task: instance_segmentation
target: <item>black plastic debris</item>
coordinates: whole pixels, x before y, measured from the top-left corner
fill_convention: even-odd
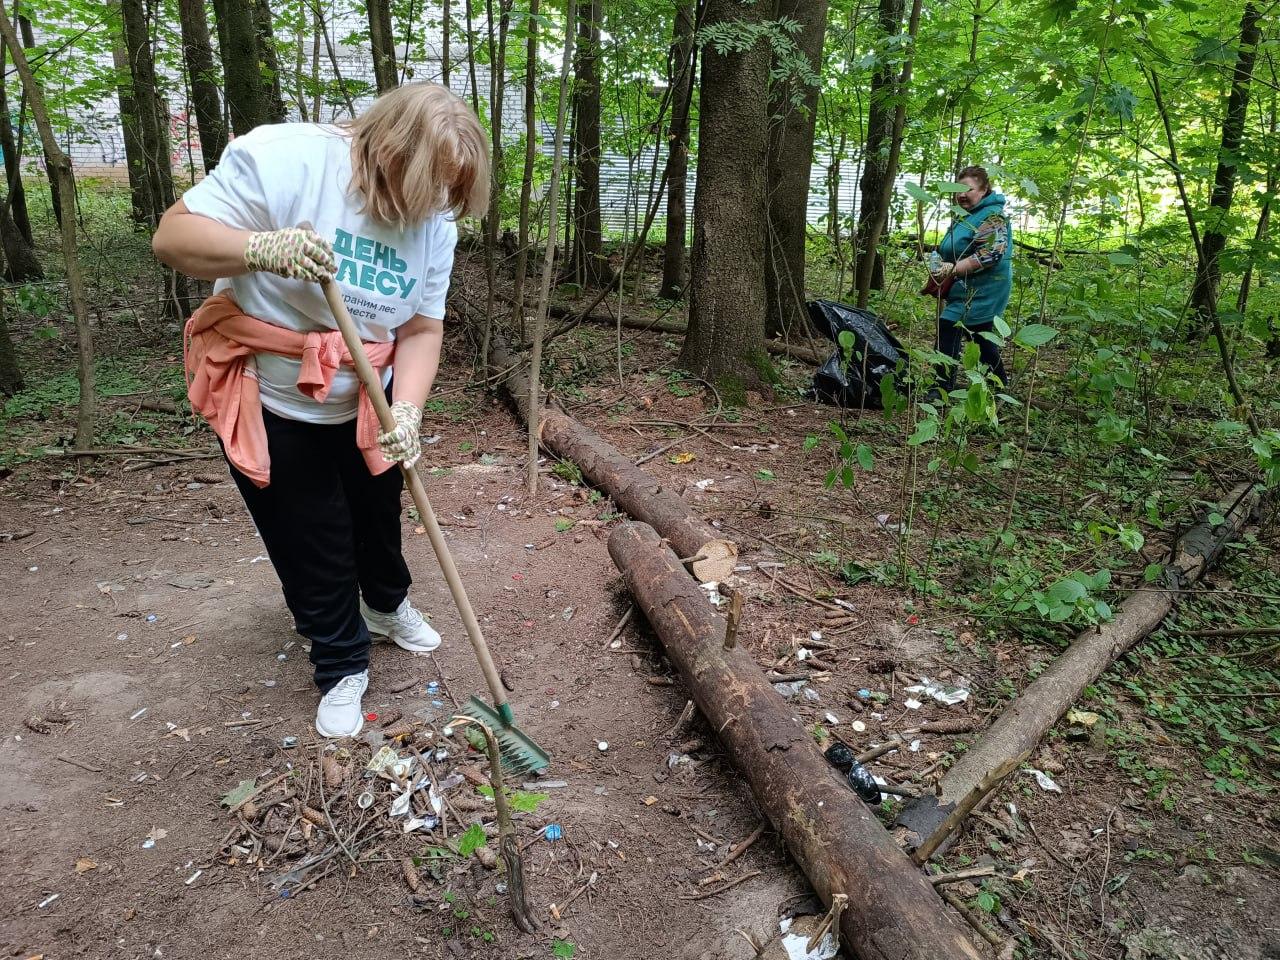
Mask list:
[[[846,776],[848,783],[862,800],[869,805],[875,806],[881,803],[881,794],[879,786],[870,772],[860,764],[855,763]]]
[[[880,384],[883,377],[894,371],[905,357],[904,349],[879,317],[866,310],[830,300],[818,300],[807,303],[810,320],[816,330],[837,344],[837,348],[815,375],[809,396],[822,402],[845,407],[876,409],[881,408]],[[839,345],[840,334],[845,332],[852,336],[852,351],[848,363],[844,359],[844,350]]]
[[[846,773],[857,763],[856,756],[848,746],[842,742],[836,741],[826,750],[825,755],[828,762],[837,769]]]
[[[836,741],[825,751],[825,757],[831,765],[845,774],[847,783],[864,802],[872,806],[879,805],[881,801],[881,793],[879,787],[871,773],[858,762],[853,751],[844,742]]]

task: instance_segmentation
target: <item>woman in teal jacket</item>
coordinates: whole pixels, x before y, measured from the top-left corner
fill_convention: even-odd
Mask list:
[[[993,191],[987,171],[982,166],[969,166],[961,171],[957,180],[969,188],[955,197],[957,203],[967,214],[953,223],[940,244],[931,271],[938,282],[953,278],[938,320],[938,350],[954,360],[959,360],[968,339],[978,342],[982,362],[1004,383],[1008,380],[998,346],[989,339],[977,335],[992,330],[995,318],[1003,314],[1009,301],[1012,287],[1012,238],[1003,195]],[[938,370],[938,388],[948,390],[954,388],[958,366],[952,364]]]

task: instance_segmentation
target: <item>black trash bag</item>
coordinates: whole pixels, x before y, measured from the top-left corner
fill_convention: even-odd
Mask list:
[[[840,332],[848,331],[854,338],[851,361],[846,365],[843,360],[843,350],[838,347],[814,376],[809,395],[822,402],[847,407],[881,409],[880,382],[885,375],[893,372],[905,357],[904,349],[878,317],[866,310],[829,300],[819,300],[806,304],[814,328],[838,345]]]

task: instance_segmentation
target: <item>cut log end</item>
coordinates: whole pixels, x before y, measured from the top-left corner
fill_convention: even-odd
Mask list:
[[[737,545],[731,541],[716,538],[703,544],[698,554],[690,563],[691,572],[696,579],[703,583],[724,581],[732,574],[736,565],[738,553]]]

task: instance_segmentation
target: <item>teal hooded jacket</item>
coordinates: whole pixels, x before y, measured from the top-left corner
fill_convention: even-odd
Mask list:
[[[1001,194],[993,192],[986,195],[964,218],[955,220],[939,245],[938,252],[943,261],[956,263],[970,256],[976,257],[983,265],[983,269],[956,278],[948,294],[941,315],[943,319],[969,327],[979,327],[990,323],[1004,312],[1011,297],[1013,246],[1010,224],[1005,214],[1005,197]]]

